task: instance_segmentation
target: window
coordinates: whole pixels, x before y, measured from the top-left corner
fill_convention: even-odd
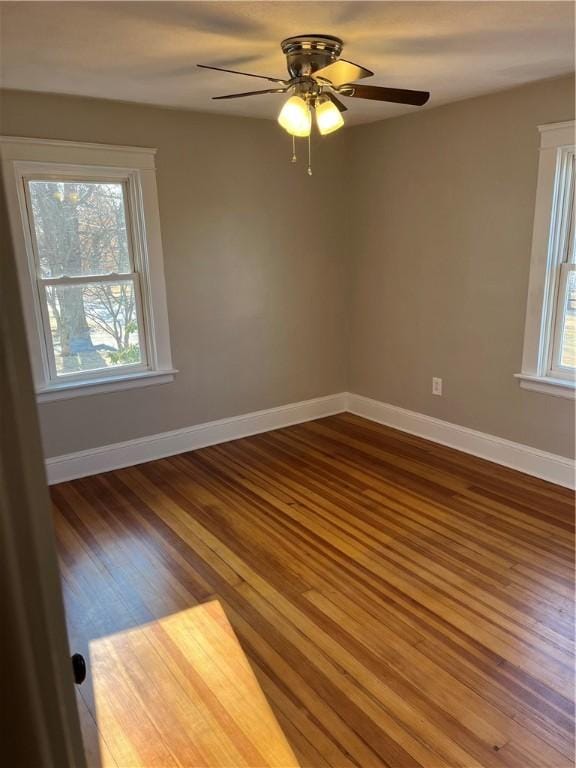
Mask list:
[[[532,254],[522,370],[517,376],[522,387],[565,397],[574,397],[576,382],[576,267],[575,248],[576,226],[574,213],[576,172],[575,165],[574,122],[540,126],[541,143],[533,237]]]
[[[25,309],[30,347],[39,399],[52,399],[168,381],[173,378],[169,344],[153,154],[151,150],[18,139],[2,139],[3,165]]]

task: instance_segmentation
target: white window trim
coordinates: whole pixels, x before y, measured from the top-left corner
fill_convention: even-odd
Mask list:
[[[24,311],[37,398],[40,402],[170,382],[177,372],[172,366],[155,167],[155,149],[0,136],[3,175]],[[146,364],[135,368],[124,367],[115,372],[103,371],[86,378],[73,378],[51,382],[47,377],[48,364],[43,336],[40,301],[36,289],[33,246],[28,219],[23,179],[27,176],[56,174],[61,176],[63,172],[78,175],[128,180],[135,266],[139,273],[144,313],[146,348]]]
[[[522,371],[516,375],[522,388],[561,397],[574,399],[576,392],[576,381],[573,375],[554,370],[551,356],[559,285],[556,277],[566,243],[566,216],[559,216],[558,212],[566,212],[567,206],[561,198],[564,188],[562,176],[566,169],[570,154],[574,154],[574,120],[539,126],[540,136],[540,149],[527,308],[526,314]]]

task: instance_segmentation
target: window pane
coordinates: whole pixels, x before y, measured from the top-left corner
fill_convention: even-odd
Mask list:
[[[566,304],[564,310],[560,360],[561,366],[566,367],[576,368],[576,270],[571,270],[568,276],[566,292]]]
[[[124,202],[124,186],[120,183],[105,183],[81,181],[48,181],[37,180],[28,182],[32,208],[33,224],[35,231],[42,277],[74,276],[130,272],[130,264]]]
[[[91,283],[79,285],[47,285],[46,293],[51,332],[52,336],[57,374],[62,375],[141,363],[142,359],[139,329],[137,319],[134,285],[131,280]]]

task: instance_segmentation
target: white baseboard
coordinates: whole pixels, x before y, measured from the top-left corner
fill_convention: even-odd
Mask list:
[[[232,417],[181,429],[47,459],[46,464],[49,485],[133,465],[288,426],[346,411],[347,393],[341,393]]]
[[[52,484],[125,467],[304,422],[347,411],[371,420],[430,440],[526,473],[566,487],[575,488],[574,464],[570,459],[385,403],[351,393],[340,393],[332,395],[241,415],[177,430],[46,459],[48,482]]]
[[[495,436],[450,423],[442,420],[358,395],[349,393],[347,411],[371,420],[430,440],[549,481],[570,488],[575,488],[575,471],[574,462],[567,458]]]

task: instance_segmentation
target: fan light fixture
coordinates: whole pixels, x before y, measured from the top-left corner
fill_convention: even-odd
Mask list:
[[[285,103],[278,117],[279,124],[291,135],[297,137],[309,137],[311,130],[311,110],[306,100],[296,95],[289,98]],[[327,135],[339,129],[345,124],[340,111],[328,97],[321,96],[315,100],[314,108],[318,130],[321,135]]]
[[[296,163],[296,137],[308,138],[308,174],[312,176],[311,159],[311,130],[313,109],[318,130],[322,136],[332,133],[344,125],[342,114],[348,108],[339,97],[421,106],[430,98],[430,92],[386,87],[365,85],[357,81],[373,76],[372,70],[341,58],[343,42],[340,38],[330,35],[306,34],[290,37],[282,41],[281,48],[286,57],[288,77],[272,77],[258,73],[249,73],[211,65],[197,64],[202,68],[266,81],[267,87],[258,90],[214,96],[213,99],[233,99],[272,94],[292,94],[285,103],[278,117],[278,122],[292,137],[292,153],[291,162]]]
[[[344,124],[343,117],[338,109],[328,97],[317,102],[315,109],[316,117],[316,123],[320,134],[325,135],[329,134],[341,128]]]
[[[311,112],[309,107],[305,100],[299,96],[291,96],[285,103],[278,117],[279,124],[290,134],[297,137],[309,137],[311,130]]]

